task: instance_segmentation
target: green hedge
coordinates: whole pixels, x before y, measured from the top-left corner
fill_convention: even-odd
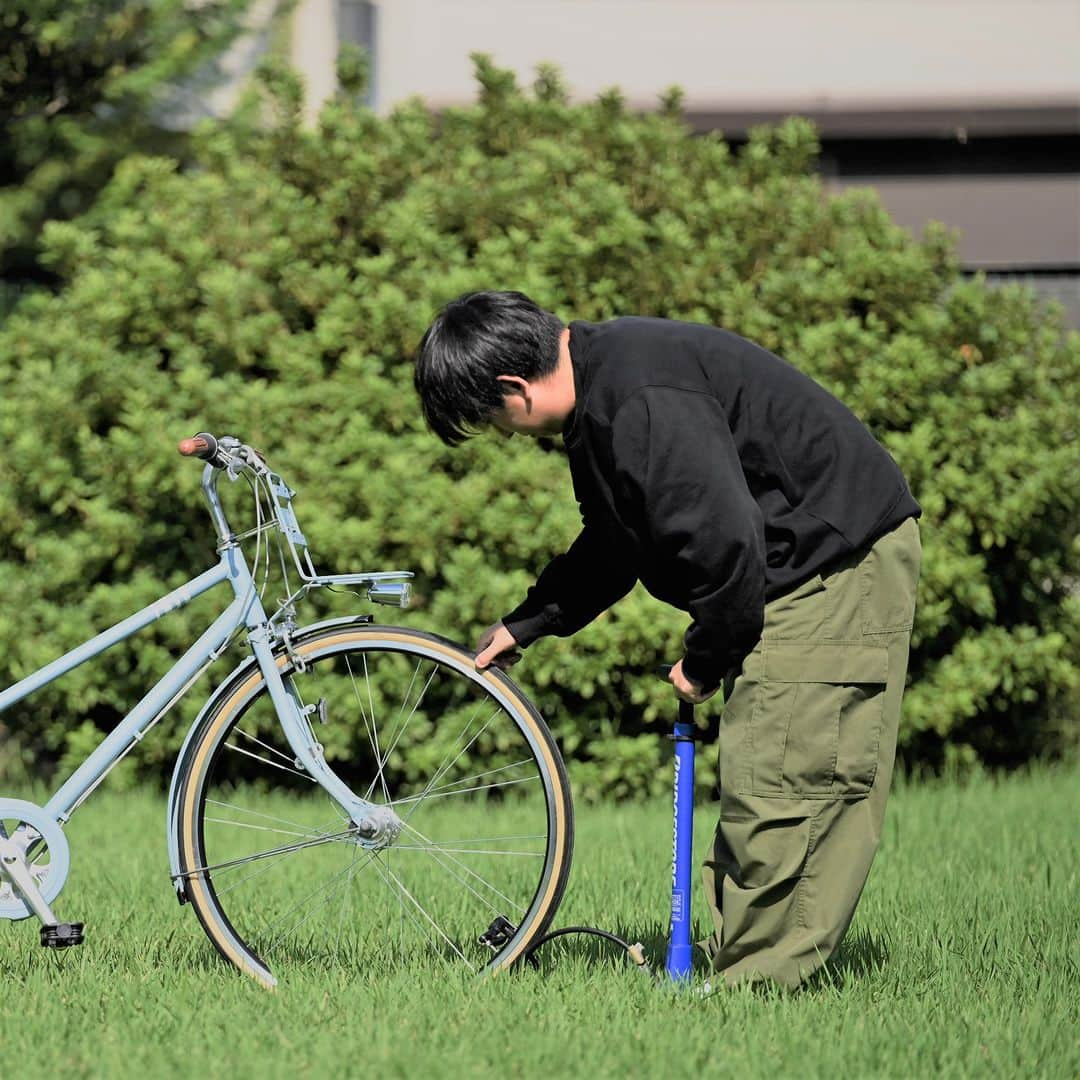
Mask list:
[[[46,228],[45,257],[66,282],[60,294],[25,299],[0,333],[0,596],[0,683],[15,679],[209,564],[214,549],[193,466],[175,456],[174,441],[200,427],[235,432],[262,447],[300,493],[295,505],[318,562],[330,569],[414,568],[419,602],[402,620],[466,641],[513,604],[547,559],[574,537],[578,519],[560,446],[481,438],[450,452],[424,430],[411,383],[411,352],[438,305],[468,288],[519,288],[568,319],[642,313],[722,324],[788,357],[847,401],[899,460],[924,508],[925,562],[901,743],[909,760],[938,764],[946,757],[1008,762],[1061,751],[1072,736],[1078,678],[1077,526],[1080,335],[1063,336],[1058,314],[1040,310],[1029,292],[960,278],[949,235],[937,226],[913,241],[866,190],[828,198],[813,170],[818,148],[812,126],[798,119],[759,131],[735,154],[720,135],[692,136],[671,91],[656,115],[632,115],[613,91],[586,105],[568,105],[557,71],[542,68],[531,93],[479,56],[479,103],[437,115],[416,101],[381,119],[357,104],[360,65],[348,56],[344,93],[325,108],[315,132],[299,127],[299,87],[286,71],[265,69],[262,94],[230,122],[198,130],[194,170],[163,158],[129,157],[87,218]],[[583,792],[633,795],[663,787],[671,693],[647,674],[656,660],[675,656],[686,619],[638,591],[573,639],[540,642],[517,671],[559,737]],[[204,601],[5,715],[7,749],[53,761],[113,723],[207,617]],[[175,739],[149,739],[138,767],[159,773],[172,755]]]

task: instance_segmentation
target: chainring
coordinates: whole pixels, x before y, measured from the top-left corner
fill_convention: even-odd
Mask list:
[[[69,846],[61,825],[41,807],[26,801],[14,799],[0,799],[0,822],[10,839],[19,845],[27,857],[28,868],[44,900],[50,904],[60,892],[66,880],[70,863]],[[7,878],[0,875],[0,918],[18,920],[31,917],[33,913]]]

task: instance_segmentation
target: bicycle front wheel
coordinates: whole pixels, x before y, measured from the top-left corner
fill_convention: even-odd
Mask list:
[[[287,689],[306,710],[332,769],[356,794],[393,810],[401,824],[397,837],[379,850],[363,846],[347,816],[293,758],[258,668],[251,669],[218,697],[192,741],[180,790],[179,849],[185,892],[212,942],[226,959],[268,986],[277,982],[271,968],[291,964],[345,966],[381,971],[402,965],[461,964],[478,972],[509,967],[548,926],[565,888],[573,845],[572,807],[562,758],[543,721],[510,679],[499,671],[476,672],[470,653],[438,636],[401,628],[348,625],[308,634],[278,660]]]

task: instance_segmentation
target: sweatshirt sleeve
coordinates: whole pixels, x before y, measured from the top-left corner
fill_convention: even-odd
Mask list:
[[[636,570],[613,551],[612,544],[587,523],[566,553],[556,556],[541,573],[535,585],[530,588],[523,603],[502,618],[502,622],[520,646],[525,647],[540,637],[548,635],[568,636],[584,626],[626,594],[637,581]]]
[[[747,485],[722,404],[709,394],[676,388],[648,387],[636,392],[621,407],[614,421],[614,457],[619,469],[618,483],[650,542],[649,559],[659,559],[687,602],[692,622],[686,633],[683,670],[689,678],[710,690],[753,649],[763,628],[765,595],[765,552],[762,514]]]

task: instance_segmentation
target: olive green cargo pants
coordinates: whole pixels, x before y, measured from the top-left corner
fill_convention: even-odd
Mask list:
[[[892,772],[921,555],[917,521],[910,518],[867,549],[766,605],[762,638],[729,686],[720,725],[718,774],[721,813],[711,853],[704,864],[704,880],[716,931],[702,946],[727,984],[766,979],[793,988],[824,963],[840,942],[852,918],[879,841]]]

